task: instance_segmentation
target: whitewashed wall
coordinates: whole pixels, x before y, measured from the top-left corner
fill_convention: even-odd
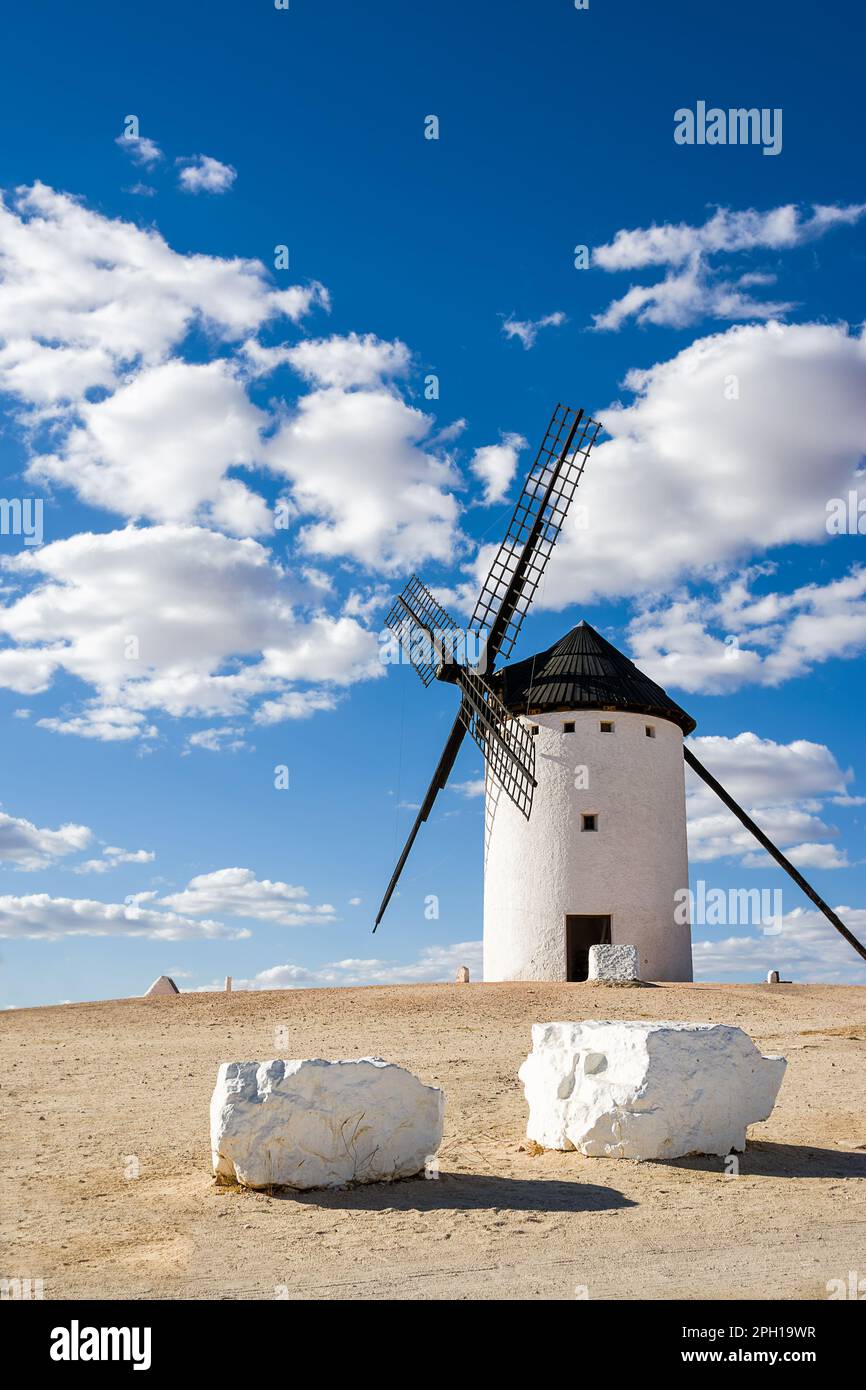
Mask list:
[[[485,809],[484,980],[566,980],[566,914],[611,915],[611,942],[638,946],[642,978],[650,980],[692,980],[690,926],[674,924],[675,892],[688,886],[683,745],[682,730],[670,721],[631,713],[563,711],[526,720],[540,726],[535,742],[537,787],[530,819],[526,820],[488,775]],[[581,814],[597,813],[600,827],[596,832],[581,832]],[[578,787],[580,767],[588,769],[588,788]],[[614,721],[614,734],[600,733],[601,720]],[[574,733],[563,733],[565,721],[575,721]],[[655,738],[646,737],[646,725],[655,727]]]

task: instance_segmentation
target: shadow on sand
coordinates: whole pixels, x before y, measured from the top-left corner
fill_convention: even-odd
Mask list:
[[[801,1178],[839,1178],[866,1177],[866,1153],[854,1150],[832,1149],[750,1140],[744,1153],[738,1155],[740,1175]],[[661,1165],[710,1172],[725,1171],[725,1159],[713,1156],[693,1155]]]
[[[276,1188],[270,1194],[276,1199],[310,1204],[320,1208],[405,1211],[460,1210],[504,1210],[554,1213],[621,1209],[638,1205],[616,1189],[587,1182],[524,1179],[443,1172],[437,1179],[409,1179],[387,1184],[372,1184],[337,1190],[296,1191]]]

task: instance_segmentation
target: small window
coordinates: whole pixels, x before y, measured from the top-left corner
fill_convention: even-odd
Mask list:
[[[565,721],[563,725],[563,733],[575,733],[575,721]]]
[[[531,736],[537,736],[539,732],[539,726],[534,724],[530,726],[530,732]]]
[[[656,732],[655,727],[650,725],[645,725],[645,731],[646,737],[653,739],[656,737]]]
[[[610,721],[600,721],[600,732],[608,734],[614,732],[615,728],[614,722]]]
[[[583,814],[581,818],[581,829],[585,832],[594,832],[598,830],[598,817],[596,813],[590,814]]]

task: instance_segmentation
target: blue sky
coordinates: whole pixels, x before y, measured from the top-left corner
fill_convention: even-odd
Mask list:
[[[87,6],[84,14],[54,3],[3,18],[0,273],[1,497],[44,501],[42,545],[0,534],[0,717],[4,730],[0,806],[0,1006],[138,994],[163,971],[191,989],[233,977],[256,986],[448,978],[465,959],[477,970],[481,915],[480,759],[468,745],[416,849],[382,929],[369,936],[376,906],[453,716],[452,692],[379,664],[377,636],[391,595],[416,568],[454,610],[465,615],[555,401],[586,406],[607,426],[582,486],[588,526],[566,531],[514,657],[543,648],[585,615],[698,718],[696,749],[863,937],[866,933],[862,728],[866,607],[865,535],[827,533],[827,503],[866,495],[866,352],[863,341],[866,214],[858,96],[864,19],[854,5],[666,6],[549,3],[363,7],[292,0],[288,12],[257,4]],[[692,796],[692,873],[712,887],[783,888],[785,926],[771,939],[752,926],[695,926],[702,978],[756,979],[772,964],[800,979],[866,981],[858,960],[703,795]],[[674,112],[697,105],[782,110],[782,148],[675,144]],[[575,269],[575,247],[588,247],[590,268]]]

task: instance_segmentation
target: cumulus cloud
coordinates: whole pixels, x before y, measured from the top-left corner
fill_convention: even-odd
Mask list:
[[[311,905],[306,888],[278,881],[258,880],[252,870],[241,868],[226,868],[194,877],[183,891],[165,896],[159,900],[160,905],[194,917],[215,913],[225,916],[249,918],[284,926],[295,926],[330,923],[336,921],[336,909],[330,904]]]
[[[786,594],[777,592],[754,593],[754,581],[768,569],[762,566],[728,583],[713,595],[692,595],[643,607],[629,625],[631,654],[638,665],[661,684],[672,683],[689,692],[726,693],[751,684],[774,687],[795,676],[803,676],[825,660],[858,658],[866,649],[866,568],[857,566],[846,576],[822,585],[811,583]]]
[[[681,579],[716,575],[755,555],[785,544],[827,542],[827,498],[844,497],[850,488],[866,496],[866,482],[857,472],[866,447],[866,339],[837,325],[744,325],[695,342],[667,362],[629,374],[626,384],[637,395],[632,404],[600,412],[609,437],[595,448],[580,485],[579,498],[589,523],[582,526],[572,510],[552,557],[539,603],[553,609],[598,597],[607,600],[667,589]],[[475,567],[478,584],[488,571],[496,546],[484,547]]]
[[[38,721],[43,728],[121,741],[157,731],[146,720],[146,711],[185,715],[236,717],[262,697],[276,698],[309,681],[343,685],[383,674],[376,637],[355,619],[306,612],[312,593],[301,581],[288,575],[256,540],[237,540],[197,527],[155,526],[99,534],[84,533],[5,559],[7,573],[25,592],[8,592],[0,613],[0,633],[14,646],[0,650],[0,682],[27,694],[47,689],[62,670],[92,687],[92,699],[80,709]]]
[[[468,799],[471,799],[483,796],[485,792],[485,779],[483,777],[460,782],[453,782],[448,784],[449,789]]]
[[[153,862],[157,856],[153,851],[141,850],[131,851],[115,846],[105,846],[102,852],[102,857],[88,860],[74,867],[74,873],[79,874],[91,873],[104,874],[123,864],[141,864]]]
[[[522,343],[525,350],[532,349],[537,339],[539,331],[545,328],[560,326],[566,322],[566,314],[561,311],[555,311],[536,320],[520,321],[509,315],[503,319],[502,332],[509,339],[516,338]]]
[[[304,516],[316,518],[301,525],[297,538],[303,551],[315,557],[352,559],[364,566],[389,573],[400,572],[428,560],[451,561],[459,544],[459,507],[452,491],[460,481],[449,460],[424,447],[432,419],[386,389],[348,390],[331,386],[317,389],[302,397],[294,414],[286,420],[265,449],[267,465],[290,485],[292,500]]]
[[[780,932],[764,935],[743,933],[718,941],[706,940],[693,942],[693,957],[696,980],[764,980],[769,969],[779,970],[781,977],[798,983],[866,985],[866,965],[817,910],[797,909],[784,917]],[[866,910],[841,905],[833,909],[859,940],[866,941]]]
[[[654,224],[648,229],[618,230],[612,242],[593,249],[593,264],[610,271],[665,265],[682,265],[696,253],[740,252],[760,248],[779,250],[790,249],[818,238],[834,227],[854,224],[866,214],[866,203],[841,207],[814,205],[810,215],[791,203],[763,213],[753,209],[734,211],[720,206],[702,226],[683,224]]]
[[[483,504],[488,505],[503,501],[507,495],[517,469],[520,451],[527,447],[527,440],[518,433],[505,433],[498,444],[483,446],[475,450],[469,464],[470,470],[483,486]]]
[[[74,199],[37,183],[0,206],[0,388],[30,408],[29,423],[51,424],[51,434],[30,460],[29,478],[74,489],[84,501],[135,521],[205,523],[237,536],[264,535],[271,523],[266,503],[253,484],[234,476],[238,469],[266,468],[289,484],[301,549],[310,557],[345,558],[389,573],[431,560],[449,561],[461,546],[455,491],[462,483],[442,443],[431,440],[432,418],[404,402],[392,384],[411,364],[406,344],[355,334],[266,347],[255,337],[265,324],[283,318],[297,322],[316,305],[328,308],[328,294],[319,283],[276,290],[260,262],[178,254],[157,233],[93,212]],[[289,414],[276,415],[254,406],[246,391],[249,380],[289,363],[312,388]],[[233,355],[204,362],[187,362],[182,355],[192,330],[204,330],[219,346],[234,345]]]
[[[471,978],[480,979],[482,971],[482,941],[469,941],[446,946],[432,945],[423,949],[418,959],[408,964],[375,958],[352,958],[330,963],[318,968],[309,968],[290,963],[275,966],[262,971],[249,979],[235,982],[236,988],[258,990],[390,984],[436,983],[453,980],[459,966],[468,965]]]
[[[783,745],[748,731],[731,738],[719,736],[692,737],[688,742],[695,754],[796,866],[829,869],[848,867],[847,855],[831,843],[839,834],[838,828],[822,820],[822,807],[828,798],[845,794],[854,772],[841,769],[827,746],[801,739]],[[772,867],[773,862],[751,835],[696,774],[686,768],[689,854],[692,863],[731,857],[749,868]]]
[[[273,517],[264,499],[238,480],[226,477],[230,468],[254,466],[259,449],[259,435],[268,418],[252,404],[230,365],[220,359],[203,365],[174,360],[142,371],[104,400],[80,406],[80,423],[68,432],[61,453],[36,457],[29,465],[27,477],[36,482],[57,482],[73,488],[84,501],[107,510],[162,522],[209,521],[234,535],[264,534],[273,530]]]
[[[152,138],[125,132],[116,138],[115,143],[138,165],[149,168],[162,160],[163,154],[158,144]]]
[[[138,900],[121,904],[50,896],[47,892],[25,896],[0,895],[0,937],[52,940],[68,936],[102,937],[107,936],[142,937],[159,940],[214,939],[238,940],[251,935],[247,929],[229,928],[216,921],[206,920],[198,921],[140,906]]]
[[[330,386],[346,389],[353,387],[373,387],[388,377],[405,376],[411,364],[411,355],[407,346],[399,340],[384,341],[371,334],[361,335],[350,333],[344,336],[334,335],[326,339],[308,339],[285,351],[285,359],[303,377],[319,386]]]
[[[37,183],[0,202],[0,389],[37,408],[82,400],[87,390],[113,388],[133,364],[156,365],[197,326],[223,341],[241,341],[280,316],[298,322],[315,304],[328,304],[322,286],[295,286],[277,291],[260,261],[177,254],[158,232],[87,209],[77,199]]]
[[[198,748],[214,752],[226,751],[233,752],[241,751],[249,746],[243,736],[244,731],[242,726],[230,725],[199,730],[187,739],[187,749],[194,749]]]
[[[92,839],[92,832],[88,827],[72,823],[66,823],[55,830],[38,827],[28,820],[0,812],[0,863],[9,864],[20,870],[35,871],[47,867],[61,858],[86,848]]]
[[[753,287],[773,284],[776,276],[760,272],[746,272],[724,279],[709,258],[722,254],[732,255],[761,249],[779,252],[806,244],[838,226],[855,224],[866,214],[866,204],[843,206],[814,206],[810,215],[791,204],[768,211],[719,209],[701,226],[662,224],[643,229],[619,230],[611,243],[594,248],[592,265],[611,272],[650,267],[671,266],[664,280],[648,286],[634,286],[594,319],[595,328],[615,330],[632,317],[638,322],[683,327],[704,317],[744,319],[777,317],[792,307],[790,303],[754,299],[747,291]]]
[[[231,188],[238,176],[235,168],[208,155],[197,155],[180,160],[181,167],[178,180],[181,190],[195,194],[203,192],[219,194],[226,192]]]

